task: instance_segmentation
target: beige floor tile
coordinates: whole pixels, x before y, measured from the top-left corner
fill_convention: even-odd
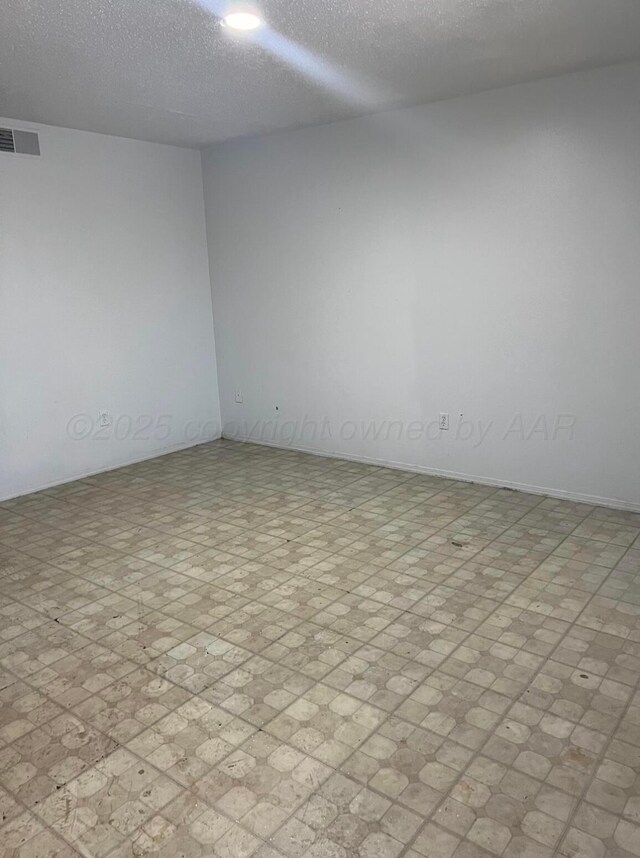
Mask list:
[[[221,440],[0,504],[0,850],[12,858],[176,858],[557,858],[638,858],[640,845],[640,514]]]

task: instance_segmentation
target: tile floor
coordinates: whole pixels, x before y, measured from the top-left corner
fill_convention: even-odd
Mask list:
[[[0,852],[4,857],[49,858],[53,856],[225,858],[470,858],[474,856],[596,858],[640,855],[640,515],[256,446],[217,442],[0,504]]]

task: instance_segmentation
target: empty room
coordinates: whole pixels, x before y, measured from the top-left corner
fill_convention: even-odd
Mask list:
[[[640,857],[640,2],[634,0],[15,0],[2,0],[0,21],[0,857],[19,858],[634,858]]]

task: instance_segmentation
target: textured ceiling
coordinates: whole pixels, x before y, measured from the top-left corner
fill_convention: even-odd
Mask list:
[[[222,0],[0,0],[0,116],[197,147],[233,137],[322,122],[405,104],[425,102],[579,69],[640,59],[640,0],[261,0],[259,6],[269,26],[252,36],[236,36],[220,26],[217,16],[226,10]],[[226,8],[247,7],[243,0]]]

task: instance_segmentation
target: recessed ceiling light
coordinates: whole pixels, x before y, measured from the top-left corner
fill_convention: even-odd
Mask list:
[[[256,13],[245,11],[238,11],[227,14],[222,20],[222,25],[238,31],[248,31],[256,29],[263,25],[263,21]]]

